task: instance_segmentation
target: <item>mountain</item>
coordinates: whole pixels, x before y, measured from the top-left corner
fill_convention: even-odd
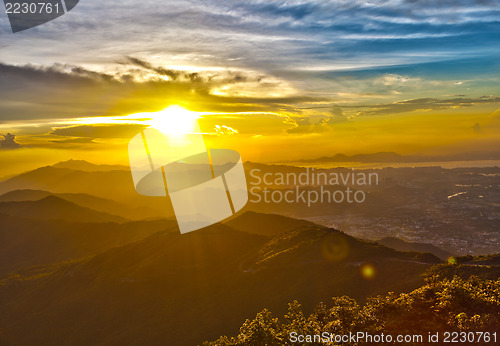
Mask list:
[[[268,236],[277,235],[295,228],[306,226],[317,226],[313,223],[305,220],[300,220],[276,214],[257,213],[252,211],[248,211],[234,218],[232,218],[224,223],[229,226],[240,231],[257,234],[268,235]]]
[[[342,154],[337,154],[332,157],[323,157],[315,159],[310,159],[300,160],[297,162],[306,163],[329,162],[357,162],[374,163],[381,162],[379,163],[388,162],[406,162],[409,158],[393,152],[377,152],[379,153],[367,154],[358,154],[349,156]]]
[[[295,162],[306,163],[316,163],[339,162],[352,162],[375,163],[392,163],[415,162],[436,162],[459,161],[491,160],[498,160],[500,156],[498,152],[477,152],[463,153],[454,155],[440,156],[410,155],[405,156],[392,152],[376,152],[378,153],[364,154],[357,154],[350,156],[340,153],[333,156],[327,156],[311,159],[304,159]]]
[[[172,207],[167,199],[162,197],[152,197],[142,196],[137,193],[134,186],[130,172],[122,170],[102,171],[83,171],[66,168],[59,168],[48,166],[18,175],[0,183],[0,195],[17,190],[40,190],[49,192],[53,194],[83,194],[90,195],[110,200],[127,205],[132,209],[141,208],[135,212],[134,216],[140,217],[142,212],[146,218],[155,217],[169,217],[174,215]]]
[[[477,265],[481,265],[488,266],[493,265],[500,266],[500,254],[493,254],[493,255],[471,256],[455,257],[454,259],[456,263],[460,264]]]
[[[54,196],[49,196],[37,201],[5,202],[0,202],[0,214],[4,214],[29,219],[40,219],[44,220],[53,219],[57,219],[78,222],[123,222],[127,219],[118,216],[96,211],[92,209],[81,207],[64,199]]]
[[[472,276],[487,280],[492,280],[497,281],[500,277],[500,254],[495,254],[491,255],[474,256],[452,257],[445,263],[431,267],[426,274],[429,276],[437,276],[441,278],[453,279],[455,277],[459,277],[466,280]]]
[[[12,271],[27,267],[45,265],[52,263],[77,259],[90,256],[111,248],[137,241],[159,231],[164,231],[168,229],[177,230],[176,222],[172,220],[146,221],[130,222],[121,224],[113,223],[83,223],[60,220],[36,220],[23,217],[14,217],[0,214],[0,277]]]
[[[74,170],[86,171],[91,172],[102,172],[115,170],[130,171],[129,167],[122,165],[98,165],[90,163],[84,160],[69,160],[67,161],[61,162],[53,165],[52,167],[59,168],[66,168]]]
[[[52,195],[49,191],[35,190],[15,190],[6,193],[0,196],[0,202],[10,202],[31,201],[36,201]]]
[[[427,253],[431,253],[442,260],[446,260],[454,255],[449,252],[431,244],[423,243],[418,243],[408,242],[397,238],[391,237],[386,237],[376,242],[382,245],[395,249],[399,251],[409,251]]]
[[[0,193],[3,194],[10,191],[26,189],[39,190],[47,191],[57,193],[85,193],[105,198],[118,199],[125,194],[130,195],[135,192],[131,176],[129,172],[116,170],[103,172],[97,171],[89,172],[64,168],[59,168],[48,166],[18,175],[0,183]]]
[[[177,232],[158,232],[134,243],[110,249],[91,258],[24,271],[20,270],[0,280],[0,324],[4,343],[48,345],[56,344],[87,345],[97,342],[108,345],[129,344],[135,339],[146,345],[191,345],[229,333],[235,333],[246,318],[267,307],[279,313],[285,313],[289,301],[299,299],[308,311],[320,301],[329,300],[332,295],[348,294],[359,299],[391,290],[397,292],[419,287],[423,282],[421,274],[432,265],[416,259],[417,253],[402,253],[377,244],[358,240],[335,230],[316,226],[302,226],[273,237],[239,231],[227,225],[216,224],[202,230],[182,235]],[[258,213],[251,218],[244,216],[258,228],[265,224]],[[274,216],[264,215],[262,219],[268,220]],[[271,220],[272,226],[279,222]]]
[[[112,200],[81,193],[52,193],[47,191],[37,190],[15,190],[0,196],[0,202],[31,201],[36,201],[49,196],[55,196],[83,207],[92,209],[134,220],[138,220],[158,217],[158,213],[155,212],[148,208],[132,208],[125,204]]]

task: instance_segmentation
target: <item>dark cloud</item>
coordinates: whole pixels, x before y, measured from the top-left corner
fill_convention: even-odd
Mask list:
[[[280,84],[261,74],[251,75],[230,71],[188,73],[154,66],[146,61],[134,58],[126,58],[133,67],[120,73],[110,74],[90,71],[81,67],[57,64],[49,67],[37,67],[32,65],[16,66],[0,64],[0,121],[15,120],[69,118],[106,115],[119,115],[158,111],[171,104],[186,104],[198,111],[262,111],[265,106],[267,111],[277,110],[286,105],[291,105],[301,102],[315,101],[323,99],[301,96],[279,97],[253,97],[214,95],[211,91],[220,86],[242,83],[252,83],[263,90],[274,89],[279,90]],[[166,81],[162,76],[169,77]]]
[[[96,142],[92,141],[95,139],[93,138],[83,138],[78,137],[74,138],[70,138],[58,140],[51,140],[48,142],[59,144],[91,144]]]
[[[473,127],[472,126],[473,131],[477,134],[482,134],[483,132],[482,128],[479,123],[475,123]]]
[[[311,2],[307,3],[300,3],[296,4],[285,2],[275,3],[271,2],[264,2],[256,3],[248,2],[235,4],[233,8],[241,10],[248,15],[259,15],[264,17],[275,18],[279,17],[286,18],[290,18],[294,20],[302,20],[307,16],[315,13],[322,8],[320,4]]]
[[[50,134],[58,136],[76,137],[93,139],[94,138],[131,138],[147,126],[132,124],[119,124],[117,125],[81,125],[55,128]]]
[[[15,138],[16,136],[10,133],[2,134],[3,140],[0,140],[0,149],[3,150],[10,150],[20,148],[21,146],[20,144],[16,142]]]
[[[180,75],[184,75],[184,73],[182,72],[169,69],[166,69],[162,67],[155,67],[151,64],[143,60],[137,58],[131,57],[127,57],[127,60],[131,63],[146,69],[149,70],[153,71],[163,76],[167,76],[174,80],[176,80]]]
[[[333,105],[332,110],[331,108],[331,113],[335,116],[343,116],[343,111],[341,107],[337,105]]]
[[[315,123],[311,122],[311,118],[300,118],[295,120],[295,126],[284,131],[289,134],[302,134],[321,133],[328,132],[332,130],[332,129],[328,122],[329,119],[321,119]]]
[[[347,122],[348,121],[348,117],[344,115],[343,110],[340,106],[336,105],[334,105],[330,112],[333,116],[328,119],[327,123],[331,125],[341,123]]]
[[[175,81],[180,80],[192,83],[198,85],[209,84],[213,86],[245,82],[251,79],[249,77],[237,72],[228,71],[224,74],[214,73],[216,72],[206,73],[202,74],[198,72],[188,72],[164,68],[160,66],[156,66],[146,61],[133,57],[127,57],[127,61],[133,64],[155,73],[161,76],[166,76]],[[259,77],[255,78],[257,81],[262,82],[265,77],[260,75]]]

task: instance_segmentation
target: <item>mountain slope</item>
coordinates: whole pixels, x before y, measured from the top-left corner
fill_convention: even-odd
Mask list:
[[[8,192],[0,196],[0,202],[10,202],[31,201],[35,201],[40,200],[53,194],[47,191],[37,190],[29,190],[16,190]]]
[[[112,223],[81,223],[59,220],[33,220],[3,215],[0,215],[0,276],[21,268],[47,264],[90,256],[113,247],[120,246],[142,239],[161,230],[171,229],[176,230],[176,221],[169,220],[132,222],[120,224]]]
[[[52,166],[58,168],[66,168],[76,170],[92,172],[101,171],[101,172],[106,171],[117,170],[130,171],[129,167],[122,165],[96,165],[84,160],[67,160],[69,161],[60,162]]]
[[[376,242],[382,245],[395,249],[399,251],[403,251],[426,252],[431,253],[443,260],[447,260],[449,258],[453,256],[451,253],[438,247],[431,244],[423,243],[418,243],[408,242],[397,238],[391,237],[386,237]]]
[[[236,331],[244,320],[266,307],[284,313],[288,301],[299,298],[307,309],[332,296],[348,293],[357,298],[363,298],[374,294],[411,289],[423,283],[420,275],[431,266],[415,260],[416,253],[401,253],[374,243],[363,242],[331,229],[308,226],[289,231],[273,238],[238,231],[225,225],[217,224],[205,229],[183,235],[173,232],[160,232],[138,242],[109,250],[92,258],[63,265],[59,269],[49,268],[46,275],[12,275],[0,282],[0,295],[6,298],[0,305],[0,323],[5,341],[13,343],[47,345],[58,343],[69,345],[88,345],[96,342],[109,345],[131,344],[138,340],[143,344],[154,345],[168,344],[191,345]],[[365,264],[373,267],[377,274],[368,279],[362,275]],[[31,333],[22,333],[27,327]]]
[[[92,209],[129,219],[138,220],[159,217],[158,213],[146,207],[140,208],[132,208],[125,204],[109,199],[94,196],[82,193],[52,193],[47,191],[37,190],[15,190],[0,196],[0,202],[31,201],[36,201],[52,195],[63,199],[83,207]]]
[[[0,193],[3,194],[10,191],[24,189],[41,190],[59,193],[86,193],[105,198],[117,199],[114,197],[135,193],[135,191],[130,172],[123,171],[89,172],[64,168],[59,168],[47,166],[14,177],[0,183]]]
[[[136,216],[140,216],[142,211],[148,217],[170,217],[174,215],[172,207],[166,198],[141,196],[136,192],[130,172],[122,170],[102,171],[84,171],[47,166],[11,178],[0,183],[0,195],[17,190],[40,190],[49,192],[53,194],[69,193],[72,194],[85,194],[95,196],[128,205],[131,208],[142,208],[137,212]]]
[[[252,211],[248,211],[240,215],[225,222],[229,226],[238,230],[250,233],[273,236],[302,226],[317,226],[313,223],[305,220],[300,220],[276,214],[257,213]]]
[[[0,214],[4,214],[31,219],[40,219],[42,220],[57,219],[78,222],[123,222],[127,220],[124,218],[87,208],[79,206],[64,199],[54,196],[49,196],[37,201],[5,202],[0,202]]]

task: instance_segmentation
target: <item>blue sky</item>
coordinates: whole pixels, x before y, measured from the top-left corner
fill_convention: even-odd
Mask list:
[[[500,49],[500,2],[487,0],[469,1],[285,1],[151,1],[115,1],[95,2],[83,0],[73,11],[51,23],[20,33],[11,34],[6,15],[1,17],[0,26],[1,62],[15,64],[31,63],[38,64],[64,63],[77,64],[113,64],[128,54],[147,60],[155,58],[163,62],[210,67],[228,67],[257,69],[272,73],[276,71],[305,71],[373,70],[393,66],[405,66],[433,62],[444,62],[422,72],[428,76],[436,72],[448,78],[459,73],[449,61],[466,60],[471,68],[497,57]],[[468,75],[472,71],[461,71]]]
[[[372,145],[386,141],[381,133],[397,122],[402,135],[411,120],[390,117],[401,113],[426,114],[416,127],[426,127],[426,133],[436,146],[442,136],[441,128],[450,122],[448,114],[439,114],[434,129],[432,112],[457,110],[454,126],[462,126],[446,134],[450,141],[479,134],[471,129],[477,122],[489,144],[498,142],[500,95],[500,0],[453,1],[401,0],[373,1],[232,1],[198,0],[141,1],[121,0],[96,1],[82,0],[71,12],[49,23],[15,34],[11,32],[6,15],[0,15],[0,126],[0,133],[15,121],[45,120],[44,126],[18,128],[19,137],[31,135],[45,136],[60,119],[90,116],[114,115],[153,110],[151,105],[176,101],[168,97],[173,94],[189,102],[194,92],[198,109],[223,112],[269,112],[269,119],[257,114],[260,123],[230,123],[239,133],[258,136],[269,134],[295,136],[322,134],[324,143],[334,143],[329,150],[348,151],[353,131],[361,128],[372,129],[373,139],[364,141],[369,135],[360,135],[356,142],[365,144],[357,151],[386,150],[400,144],[396,139],[378,147]],[[413,144],[419,133],[409,137],[405,152],[416,153],[422,149]],[[456,151],[459,146],[448,144],[442,144],[442,152]],[[485,140],[473,142],[476,151],[484,146]],[[379,116],[380,122],[367,118]],[[331,140],[337,134],[338,143]]]
[[[0,63],[11,65],[51,66],[57,64],[76,66],[110,74],[123,74],[130,56],[158,66],[194,71],[235,71],[254,76],[265,75],[286,95],[295,94],[328,98],[339,104],[366,104],[438,96],[448,98],[458,95],[476,98],[487,95],[498,95],[500,64],[500,0],[455,0],[433,1],[421,0],[353,1],[229,1],[201,0],[142,1],[116,0],[101,2],[82,0],[78,6],[66,15],[47,24],[16,34],[11,33],[6,15],[0,17]]]

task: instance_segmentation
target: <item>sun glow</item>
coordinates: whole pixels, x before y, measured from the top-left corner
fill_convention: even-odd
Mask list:
[[[167,135],[176,137],[194,133],[199,133],[199,130],[197,121],[200,117],[200,113],[191,111],[177,105],[173,105],[168,107],[161,111],[153,113],[150,113],[151,119],[148,123],[152,127]]]

